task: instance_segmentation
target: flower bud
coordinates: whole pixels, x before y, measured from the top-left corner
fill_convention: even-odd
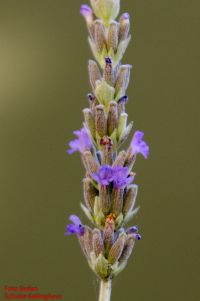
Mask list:
[[[104,80],[110,85],[112,86],[114,81],[114,77],[112,65],[112,61],[111,58],[107,57],[105,59],[104,77]]]
[[[121,41],[127,39],[128,35],[129,35],[130,25],[130,17],[128,13],[123,13],[125,14],[122,14],[119,20],[119,40]]]
[[[82,6],[81,4],[80,11],[80,12],[85,19],[87,23],[89,23],[93,21],[93,12],[92,10],[88,5],[84,4]]]
[[[87,259],[89,259],[90,255],[90,251],[91,253],[93,248],[92,241],[92,231],[89,227],[85,226],[85,228],[84,235],[80,236],[78,236],[78,239],[82,250]]]
[[[114,52],[116,51],[118,44],[118,35],[119,27],[119,23],[115,21],[111,21],[109,27],[108,31],[108,35],[107,42],[108,50],[112,48]]]
[[[100,207],[102,211],[104,214],[108,214],[108,213],[110,209],[110,197],[109,190],[108,186],[101,185],[99,189],[99,201]]]
[[[120,258],[119,257],[119,261],[120,263],[125,262],[128,260],[131,254],[135,244],[135,238],[134,240],[133,236],[128,236],[124,249]]]
[[[126,159],[127,153],[126,155],[126,151],[122,150],[123,151],[120,151],[118,155],[113,164],[113,167],[118,166],[119,166],[123,167]]]
[[[112,212],[117,216],[121,213],[123,204],[123,199],[124,189],[118,188],[117,189],[113,189],[112,204],[113,204],[112,208]]]
[[[119,46],[118,44],[117,52],[115,56],[115,63],[117,64],[121,61],[126,50],[131,39],[131,35],[129,35],[127,39],[120,41]]]
[[[111,248],[110,253],[109,251],[108,259],[109,263],[113,264],[112,265],[118,261],[121,256],[125,245],[126,239],[126,235],[125,233],[121,233],[118,238],[115,242]]]
[[[88,5],[84,4],[82,6],[81,4],[80,12],[84,18],[85,18],[88,30],[89,33],[92,38],[94,35],[94,27],[93,16],[93,12],[92,10]]]
[[[119,71],[115,85],[116,97],[119,98],[124,95],[128,86],[130,77],[130,71],[132,67],[133,66],[126,64],[128,65],[121,65],[119,69]]]
[[[91,4],[95,14],[97,17],[98,18],[103,19],[104,23],[105,21],[106,26],[108,25],[110,20],[113,20],[118,16],[120,8],[120,0],[91,0]]]
[[[89,77],[91,86],[94,91],[96,87],[96,82],[97,80],[101,80],[101,73],[98,66],[96,62],[92,60],[89,60],[88,65]]]
[[[95,120],[96,130],[99,136],[102,137],[105,135],[106,135],[107,125],[106,117],[104,107],[103,105],[97,105],[96,108]]]
[[[89,177],[83,179],[83,187],[84,197],[85,203],[89,210],[92,211],[93,211],[94,207],[95,198],[97,194],[97,192],[94,186],[92,185],[91,180]]]
[[[104,247],[101,231],[99,229],[95,228],[92,232],[92,236],[93,248],[96,256],[97,258],[100,254],[104,254]]]
[[[100,139],[100,144],[102,152],[101,164],[104,165],[112,165],[112,159],[113,153],[112,149],[113,145],[112,139],[107,136],[104,136],[104,137]]]
[[[112,215],[109,215],[106,219],[105,225],[104,228],[103,236],[104,238],[104,243],[106,252],[107,254],[110,249],[113,242],[114,237],[115,223],[114,219]]]
[[[111,101],[109,105],[109,109],[108,116],[107,124],[108,134],[111,135],[116,128],[117,127],[118,119],[118,109],[116,101]]]
[[[133,126],[133,122],[130,122],[130,123],[124,130],[121,134],[119,142],[120,147],[124,142],[125,142],[129,135],[131,131]]]
[[[121,113],[125,113],[125,106],[128,101],[128,96],[125,95],[121,97],[118,101],[118,110],[119,116]]]
[[[99,19],[95,20],[94,25],[94,39],[96,46],[97,49],[100,53],[103,49],[105,44],[105,30],[104,25],[102,20],[97,20]]]
[[[92,113],[91,109],[86,108],[86,109],[83,110],[84,118],[85,118],[85,122],[89,131],[90,131],[92,137],[95,138],[95,135],[96,131],[94,118]]]
[[[94,158],[91,152],[89,151],[85,151],[82,156],[83,158],[84,166],[85,164],[86,169],[91,176],[92,176],[93,173],[97,173],[99,169],[99,165],[98,163]]]
[[[134,184],[130,186],[124,198],[123,213],[126,215],[128,212],[133,210],[135,204],[138,191],[138,186],[135,184]]]
[[[119,118],[118,126],[117,131],[117,135],[118,141],[119,141],[123,133],[126,128],[127,124],[128,114],[126,113],[122,113]]]

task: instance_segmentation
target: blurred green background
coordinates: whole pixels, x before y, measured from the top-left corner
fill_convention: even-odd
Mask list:
[[[66,238],[63,234],[70,213],[80,214],[86,223],[79,204],[82,199],[82,183],[83,171],[78,154],[71,156],[66,155],[67,143],[73,138],[72,131],[81,127],[82,121],[82,110],[87,104],[86,94],[90,91],[87,73],[87,60],[92,57],[87,43],[85,23],[79,14],[80,0],[0,0],[0,138],[1,142],[0,155],[0,235],[1,239],[0,254],[0,283],[3,296],[3,285],[16,286],[38,286],[41,293],[55,293],[63,295],[64,300],[97,300],[98,284],[82,255],[75,237]],[[199,153],[199,122],[200,98],[199,81],[200,59],[200,1],[172,0],[164,1],[122,0],[122,12],[128,11],[131,15],[133,38],[123,62],[134,64],[132,79],[128,92],[129,98],[128,111],[130,120],[134,120],[135,129],[143,130],[150,145],[151,153],[148,161],[138,158],[135,168],[137,174],[136,181],[140,188],[137,203],[142,207],[133,224],[139,224],[143,240],[138,242],[127,269],[114,281],[113,301],[130,300],[145,301],[175,300],[180,301],[200,301],[200,250]]]

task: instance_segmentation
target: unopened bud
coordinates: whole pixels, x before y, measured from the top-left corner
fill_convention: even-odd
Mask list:
[[[89,60],[88,66],[89,76],[91,86],[94,91],[96,87],[96,82],[97,80],[101,80],[101,73],[98,66],[96,62],[92,60]]]
[[[120,98],[118,101],[118,108],[119,116],[121,113],[125,113],[125,106],[128,101],[128,97],[129,96],[125,95],[121,97]]]
[[[109,251],[113,242],[114,236],[115,223],[114,219],[111,215],[107,217],[106,220],[104,228],[103,236],[104,238],[104,242],[106,253]]]
[[[92,185],[91,180],[89,177],[83,179],[83,187],[84,197],[85,203],[89,210],[92,211],[94,210],[94,206],[95,198],[97,194],[97,192],[94,186]]]
[[[104,254],[104,246],[101,232],[100,230],[95,228],[92,232],[92,234],[93,248],[96,256],[97,258],[100,254]]]
[[[93,248],[92,241],[92,232],[90,228],[86,226],[85,227],[84,235],[78,236],[78,239],[82,250],[87,259],[89,259],[90,255],[90,251],[91,252]]]
[[[118,106],[116,102],[117,101],[111,101],[109,105],[108,119],[107,123],[108,133],[110,136],[116,128],[117,127],[118,119]]]
[[[92,232],[92,230],[88,227],[87,226],[83,237],[84,241],[85,248],[88,255],[89,258],[90,256],[90,254],[93,250]]]
[[[131,171],[135,163],[136,159],[136,155],[134,154],[132,154],[132,152],[130,148],[129,148],[127,152],[127,157],[125,163],[125,167],[126,165],[129,169]]]
[[[121,137],[121,136],[126,128],[127,124],[127,121],[128,117],[127,113],[122,113],[119,118],[119,121],[117,131],[117,137],[119,141]]]
[[[123,209],[123,213],[126,214],[131,211],[133,210],[135,204],[138,191],[138,186],[134,184],[130,186],[125,196],[124,201]]]
[[[132,236],[128,236],[124,249],[121,256],[119,260],[120,263],[124,262],[128,260],[131,254],[135,244],[135,240]]]
[[[104,137],[102,136],[106,135],[107,125],[106,117],[104,107],[103,105],[98,105],[96,106],[95,123],[97,132],[100,137]]]
[[[112,86],[114,81],[114,80],[113,76],[114,77],[113,73],[112,62],[111,58],[107,57],[106,59],[105,57],[105,63],[104,74],[104,78],[107,83]]]
[[[126,159],[127,153],[126,155],[126,151],[122,150],[124,151],[120,151],[113,164],[113,167],[118,166],[119,166],[123,167]]]
[[[125,245],[126,239],[126,235],[125,233],[121,233],[118,238],[115,242],[111,248],[111,249],[108,256],[108,261],[112,264],[116,263],[119,259],[121,256]]]
[[[112,204],[113,204],[112,208],[112,212],[117,216],[122,212],[123,200],[124,189],[117,188],[119,189],[113,189]]]
[[[112,165],[112,159],[113,153],[112,149],[113,147],[113,143],[111,138],[107,136],[104,136],[104,137],[100,139],[100,144],[102,152],[101,164],[104,165]]]
[[[84,117],[86,125],[90,132],[92,137],[95,138],[95,133],[96,131],[94,118],[92,113],[91,109],[86,108],[86,109],[83,110]]]
[[[130,134],[133,126],[133,122],[130,122],[130,123],[124,130],[121,134],[119,144],[120,145],[124,143]]]
[[[95,159],[90,151],[85,151],[82,156],[83,158],[83,162],[85,166],[88,173],[92,176],[93,173],[97,173],[99,169],[99,165],[97,161]]]
[[[92,10],[88,5],[84,4],[82,6],[81,4],[80,12],[85,19],[86,21],[87,27],[91,37],[95,36],[94,35],[94,31],[93,16],[93,12]]]
[[[121,94],[124,95],[128,86],[130,78],[130,71],[132,67],[131,65],[121,65],[119,69],[118,75],[117,78],[115,85],[116,96],[121,97]]]
[[[123,13],[125,14],[122,14],[119,20],[119,40],[121,41],[127,39],[128,35],[129,35],[130,27],[130,17],[128,13]]]
[[[99,189],[99,201],[100,207],[103,213],[106,214],[109,212],[110,208],[110,197],[109,190],[108,186],[101,185]]]
[[[111,21],[110,24],[108,31],[108,37],[107,39],[108,51],[111,47],[115,53],[116,50],[118,45],[118,37],[119,27],[119,23],[115,21]]]
[[[104,24],[102,20],[97,19],[96,21],[95,19],[94,26],[94,38],[96,46],[98,51],[101,52],[103,50],[105,43],[105,29]]]

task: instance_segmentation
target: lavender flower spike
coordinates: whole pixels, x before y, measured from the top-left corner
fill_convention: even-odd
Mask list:
[[[79,153],[84,153],[84,151],[89,150],[90,150],[92,146],[92,142],[88,132],[87,129],[83,128],[79,130],[73,132],[77,137],[77,139],[72,140],[69,144],[69,146],[72,148],[67,151],[69,155],[77,151],[81,152]]]
[[[131,39],[130,30],[130,15],[126,13],[117,18],[120,8],[120,0],[90,0],[91,7],[85,4],[81,5],[80,12],[86,22],[88,33],[88,41],[96,61],[89,61],[89,76],[92,93],[88,93],[89,107],[84,108],[84,128],[74,132],[76,138],[69,143],[70,148],[67,152],[71,154],[77,151],[81,153],[85,170],[85,176],[83,180],[83,191],[84,201],[81,206],[86,216],[93,225],[92,228],[82,224],[78,216],[74,215],[69,216],[72,223],[67,225],[65,236],[75,234],[91,269],[100,280],[100,289],[98,301],[110,301],[113,278],[117,276],[126,266],[137,240],[141,239],[137,226],[126,228],[126,224],[134,217],[138,210],[135,205],[138,189],[138,185],[132,183],[136,174],[133,168],[137,153],[141,153],[147,159],[149,152],[149,147],[143,139],[143,132],[136,131],[132,139],[129,150],[120,149],[128,138],[134,122],[128,122],[128,115],[126,111],[126,104],[129,98],[125,94],[128,86],[131,68],[129,64],[121,65],[123,56]]]
[[[114,185],[114,188],[118,189],[123,188],[124,188],[128,185],[132,183],[134,178],[133,176],[129,176],[129,171],[128,167],[115,166],[113,169],[114,175],[113,181]]]
[[[146,160],[149,154],[149,147],[146,142],[142,140],[144,135],[144,133],[140,131],[136,131],[134,134],[133,138],[131,142],[131,151],[132,155],[137,155],[135,154],[141,153],[144,157]]]
[[[93,176],[94,180],[96,180],[99,184],[103,186],[107,186],[113,181],[114,175],[113,168],[111,166],[107,165],[100,167],[99,171],[97,172],[99,173],[94,173]]]
[[[69,220],[74,224],[68,224],[66,228],[67,232],[66,231],[65,235],[68,236],[72,234],[76,234],[78,236],[82,236],[84,233],[84,227],[81,222],[78,216],[74,215],[71,215],[69,218]]]

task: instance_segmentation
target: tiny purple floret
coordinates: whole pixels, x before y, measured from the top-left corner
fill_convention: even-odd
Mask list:
[[[87,20],[85,21],[90,21],[92,18],[93,11],[91,10],[93,9],[89,8],[91,7],[85,4],[83,4],[82,6],[81,4],[80,11],[80,12],[85,19]]]
[[[106,57],[105,59],[105,63],[109,65],[113,64],[112,63],[112,59],[110,57]]]
[[[93,177],[95,181],[96,180],[99,184],[103,186],[107,186],[113,181],[114,173],[113,168],[111,166],[107,165],[100,167],[98,173],[93,173]]]
[[[129,13],[124,13],[121,15],[121,19],[126,20],[130,20],[130,16]]]
[[[119,105],[121,103],[127,103],[128,101],[128,97],[129,96],[125,95],[121,97],[118,101]]]
[[[69,145],[71,149],[67,150],[68,154],[71,154],[77,151],[81,152],[79,153],[84,153],[84,151],[89,150],[90,150],[92,146],[92,142],[88,132],[86,128],[83,128],[79,130],[73,132],[77,137],[78,138],[71,141],[70,141]]]
[[[132,155],[138,155],[136,154],[141,153],[144,157],[146,160],[149,154],[149,147],[146,142],[142,140],[144,135],[144,133],[140,131],[136,131],[134,134],[133,138],[131,142],[131,149]]]
[[[128,185],[132,183],[134,178],[133,176],[129,176],[129,171],[128,167],[115,166],[113,169],[114,175],[113,181],[114,185],[114,188],[117,189],[125,188]]]
[[[67,225],[65,235],[68,236],[72,234],[76,234],[77,236],[81,236],[83,235],[85,230],[84,226],[81,222],[78,216],[74,215],[71,215],[69,218],[69,220],[74,224],[69,224]]]
[[[127,231],[128,234],[131,233],[133,234],[138,232],[138,227],[136,224],[135,226],[128,228]]]

